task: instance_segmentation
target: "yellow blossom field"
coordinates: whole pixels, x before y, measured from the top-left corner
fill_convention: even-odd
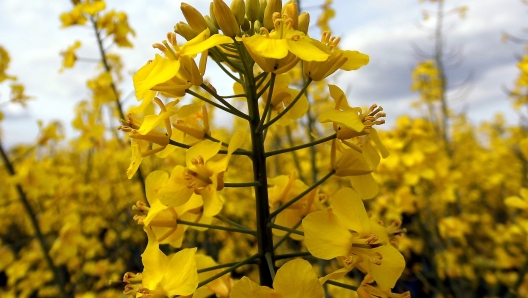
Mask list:
[[[330,21],[354,12],[334,7],[331,0],[321,1],[315,8],[317,18],[303,10],[302,0],[212,0],[206,13],[182,1],[172,3],[184,16],[167,25],[165,38],[154,43],[142,66],[130,72],[133,88],[129,102],[123,88],[129,63],[118,51],[124,47],[134,52],[135,26],[127,16],[126,5],[115,9],[102,0],[71,0],[71,7],[57,16],[64,31],[79,27],[92,35],[92,40],[74,40],[61,52],[62,62],[50,75],[66,75],[90,60],[95,76],[86,76],[85,99],[76,104],[71,122],[38,122],[39,135],[29,142],[6,145],[4,135],[17,133],[16,128],[3,126],[15,106],[25,107],[40,96],[26,92],[25,79],[8,68],[18,54],[0,45],[0,143],[0,297],[144,297],[302,298],[375,297],[528,297],[528,82],[528,54],[507,66],[517,72],[512,88],[503,88],[505,102],[517,111],[518,124],[508,115],[497,114],[493,119],[476,123],[464,112],[453,108],[450,63],[453,58],[446,49],[447,19],[465,22],[472,8],[441,0],[427,0],[422,22],[431,26],[432,53],[415,61],[410,78],[415,100],[388,126],[393,107],[366,100],[366,105],[355,103],[354,89],[337,78],[346,73],[361,73],[374,62],[369,53],[346,47],[332,30]],[[78,54],[87,43],[95,47],[89,59]],[[505,42],[528,43],[521,37],[505,34]]]

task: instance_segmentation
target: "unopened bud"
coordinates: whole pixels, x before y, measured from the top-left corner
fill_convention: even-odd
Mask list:
[[[208,26],[204,18],[198,10],[197,10],[192,6],[186,3],[181,2],[181,10],[184,16],[187,21],[189,26],[193,29],[196,34],[199,34],[208,28]]]
[[[197,36],[196,32],[186,23],[182,22],[178,22],[174,27],[174,31],[178,34],[185,38],[186,40],[190,40]]]
[[[296,1],[291,0],[284,6],[283,10],[283,14],[287,15],[293,22],[293,28],[297,30],[298,26],[298,17],[299,19],[298,12],[298,7]]]
[[[258,20],[259,20],[261,24],[263,23],[265,10],[267,6],[267,0],[260,0],[259,4],[260,4]]]
[[[214,24],[216,28],[219,28],[219,26],[217,22],[213,6],[214,8],[213,2],[211,2],[210,5],[210,10],[209,8],[210,13],[210,17]]]
[[[308,31],[310,20],[310,15],[306,12],[304,12],[300,14],[298,20],[298,25],[297,30],[302,32],[306,34],[308,33]]]
[[[280,14],[282,10],[282,4],[281,0],[269,0],[266,6],[266,8],[264,14],[264,18],[263,23],[264,27],[270,31],[275,28],[274,24],[273,15],[276,12]]]
[[[244,23],[245,15],[245,5],[244,0],[232,0],[230,7],[231,11],[232,11],[239,26],[243,24]]]
[[[245,32],[248,32],[246,31],[250,30],[250,21],[246,18],[245,17],[244,22],[241,26],[241,30]]]
[[[245,10],[247,19],[251,22],[258,20],[260,12],[260,7],[259,0],[246,0],[245,5]]]
[[[204,18],[209,28],[211,35],[218,34],[218,28],[215,26],[213,21],[211,17],[207,15],[203,17]]]
[[[254,32],[251,32],[251,34],[256,34],[254,33],[258,34],[260,31],[261,26],[262,28],[261,22],[257,20],[257,21],[254,22]]]
[[[240,32],[240,29],[235,17],[231,10],[224,1],[220,0],[213,0],[213,6],[214,14],[218,23],[219,27],[222,31],[224,35],[231,37],[237,36]]]

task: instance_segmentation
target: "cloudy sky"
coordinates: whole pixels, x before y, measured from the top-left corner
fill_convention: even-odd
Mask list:
[[[4,114],[2,142],[10,145],[20,142],[32,142],[37,134],[37,118],[47,123],[58,118],[68,127],[72,119],[75,103],[89,96],[85,81],[93,76],[95,65],[88,62],[78,63],[74,69],[59,73],[62,57],[58,54],[79,39],[84,44],[78,53],[83,58],[97,58],[96,45],[92,30],[88,27],[60,29],[59,14],[72,8],[69,1],[38,1],[1,0],[0,5],[0,44],[8,50],[12,60],[8,73],[18,77],[26,86],[28,94],[35,97],[26,110],[14,105],[1,105]],[[343,74],[337,79],[349,96],[349,103],[356,105],[369,105],[374,102],[383,105],[388,115],[388,125],[393,125],[397,116],[411,111],[410,102],[418,97],[410,91],[412,69],[421,58],[412,47],[418,47],[431,54],[433,19],[426,22],[422,20],[423,11],[428,10],[432,13],[437,6],[430,4],[420,4],[418,0],[371,0],[367,1],[333,0],[337,15],[330,23],[335,35],[342,37],[341,48],[357,50],[370,55],[370,64],[358,71]],[[451,14],[446,21],[448,49],[459,52],[460,64],[448,67],[451,89],[450,105],[456,112],[465,111],[474,122],[490,119],[497,111],[507,113],[511,123],[516,123],[517,119],[502,89],[511,87],[517,75],[516,61],[523,52],[523,45],[501,42],[501,34],[505,32],[522,37],[526,37],[528,7],[519,0],[464,0],[454,1],[446,0],[446,9],[464,5],[469,7],[465,20]],[[129,23],[136,31],[133,49],[120,50],[128,76],[120,87],[124,95],[133,91],[130,76],[157,52],[150,45],[164,39],[167,32],[171,31],[176,22],[183,20],[179,7],[181,2],[172,0],[130,0],[126,1],[108,0],[107,7],[127,11],[129,18]],[[322,1],[306,0],[302,2],[303,10],[310,12],[314,21],[320,11],[318,6]],[[187,0],[204,14],[208,14],[208,1]],[[455,96],[463,91],[459,86],[468,77],[472,78],[468,86],[472,91],[463,97]],[[0,88],[0,103],[6,101],[9,93],[5,83]],[[215,81],[214,71],[207,71],[215,86],[222,86],[222,82]],[[311,36],[318,38],[319,32],[314,28]],[[134,103],[132,98],[127,104]]]

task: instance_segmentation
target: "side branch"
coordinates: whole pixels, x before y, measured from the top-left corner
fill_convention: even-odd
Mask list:
[[[302,149],[309,147],[311,147],[321,143],[327,142],[327,141],[335,139],[337,137],[337,133],[332,135],[331,135],[313,142],[308,143],[292,147],[268,152],[265,154],[267,158],[268,157],[273,156],[279,154],[285,153]]]
[[[253,235],[256,236],[256,231],[247,229],[242,229],[227,227],[215,225],[204,224],[192,222],[177,219],[177,224],[181,224],[185,225],[192,226],[207,228],[235,232]]]
[[[287,208],[299,200],[310,192],[317,187],[323,183],[335,173],[335,170],[333,169],[325,176],[320,180],[311,186],[303,192],[297,196],[280,207],[270,214],[270,219],[274,218],[276,216],[285,209]]]
[[[261,257],[260,253],[256,253],[256,254],[252,256],[247,259],[237,263],[236,264],[213,276],[203,281],[198,284],[198,288],[205,285],[214,280],[230,272],[231,272],[244,265],[253,263],[257,258]]]
[[[270,121],[263,125],[263,129],[265,129],[273,124],[286,114],[297,102],[302,96],[306,91],[308,87],[312,81],[312,79],[308,79],[305,83],[303,87],[299,92],[295,99],[281,112],[274,118]]]
[[[237,110],[232,110],[226,107],[212,101],[200,95],[189,89],[188,88],[185,92],[199,99],[216,107],[226,112],[244,119],[249,120],[250,120],[250,117],[243,113]]]

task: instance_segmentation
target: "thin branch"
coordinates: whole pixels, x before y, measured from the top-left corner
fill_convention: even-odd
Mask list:
[[[260,257],[260,253],[258,253],[254,255],[240,262],[239,262],[223,271],[203,281],[198,284],[198,288],[203,286],[216,279],[230,272],[231,272],[244,265],[253,263],[254,260]]]
[[[204,224],[186,221],[178,219],[177,224],[199,227],[228,231],[241,233],[253,235],[256,235],[256,231],[247,229],[242,229],[227,227],[215,225]]]
[[[335,169],[332,169],[329,173],[317,182],[311,186],[303,192],[288,202],[281,206],[273,212],[270,214],[270,218],[273,218],[278,214],[299,200],[311,191],[323,183],[335,173]]]
[[[292,147],[269,152],[265,153],[266,157],[274,156],[275,155],[293,151],[303,149],[309,147],[335,139],[337,137],[337,133],[332,135],[331,135],[313,142],[308,143]]]

